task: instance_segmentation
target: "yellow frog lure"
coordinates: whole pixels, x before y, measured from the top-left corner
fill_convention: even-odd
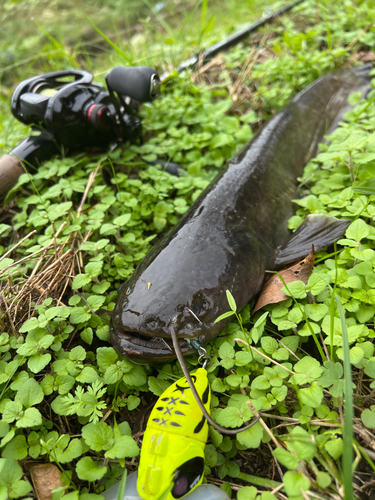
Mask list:
[[[143,441],[138,472],[137,489],[139,496],[145,500],[172,500],[182,498],[202,483],[204,470],[204,450],[208,436],[208,424],[190,388],[186,378],[182,378],[168,388],[159,398],[149,418]],[[198,369],[191,377],[207,412],[210,413],[211,393],[206,371],[203,367]]]

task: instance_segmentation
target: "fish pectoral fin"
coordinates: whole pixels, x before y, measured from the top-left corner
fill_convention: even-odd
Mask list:
[[[310,214],[305,219],[285,245],[278,250],[277,256],[275,262],[275,266],[279,266],[304,257],[310,253],[311,249],[311,245],[314,245],[315,251],[319,251],[329,245],[342,236],[351,221],[345,219],[341,219],[321,214]]]

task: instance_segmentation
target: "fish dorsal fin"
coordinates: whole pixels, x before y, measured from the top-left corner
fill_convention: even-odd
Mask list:
[[[275,262],[275,266],[279,266],[304,257],[310,253],[313,244],[316,252],[331,244],[341,236],[352,221],[344,219],[339,219],[327,215],[319,214],[309,214],[295,232],[290,238],[285,245],[278,250],[277,256]]]

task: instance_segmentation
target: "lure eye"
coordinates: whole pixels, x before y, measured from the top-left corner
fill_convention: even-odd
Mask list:
[[[172,495],[176,498],[179,498],[184,495],[189,491],[189,480],[187,476],[181,476],[175,483],[172,491]]]
[[[204,470],[204,461],[202,457],[194,457],[184,463],[179,467],[175,470],[174,479],[174,484],[173,488],[171,492],[173,498],[178,499],[184,496],[198,485],[202,477]]]

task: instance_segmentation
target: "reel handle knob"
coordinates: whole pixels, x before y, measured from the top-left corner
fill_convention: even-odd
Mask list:
[[[155,70],[149,67],[145,66],[128,67],[118,66],[109,71],[106,76],[106,80],[108,88],[123,96],[127,96],[139,102],[149,102],[153,100],[159,95],[161,82]]]

